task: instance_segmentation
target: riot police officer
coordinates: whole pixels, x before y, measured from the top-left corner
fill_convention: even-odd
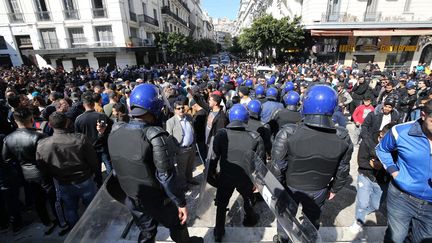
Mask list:
[[[305,118],[298,124],[287,124],[278,133],[273,144],[270,169],[287,190],[296,202],[302,204],[303,212],[318,230],[322,206],[326,199],[332,199],[337,192],[346,184],[349,173],[349,166],[353,149],[353,145],[346,129],[341,127],[335,127],[332,121],[332,115],[337,104],[337,94],[331,87],[323,85],[314,85],[307,91],[303,100],[302,112]],[[288,237],[278,224],[278,231],[277,242],[288,242]]]
[[[280,128],[286,124],[289,123],[295,124],[301,120],[301,115],[299,111],[298,110],[298,106],[300,99],[300,97],[298,93],[294,91],[289,91],[283,98],[286,108],[279,109],[274,112],[269,123],[271,127],[272,133],[272,134],[276,135]]]
[[[247,109],[243,105],[237,104],[230,109],[229,116],[229,123],[226,128],[219,130],[214,138],[213,147],[214,155],[210,161],[209,174],[210,179],[216,177],[216,167],[220,159],[220,172],[218,176],[217,185],[216,204],[217,208],[216,217],[216,225],[214,231],[215,241],[220,242],[225,232],[225,220],[227,208],[229,201],[235,188],[243,198],[245,214],[243,225],[248,226],[252,226],[256,224],[258,216],[254,213],[252,205],[252,198],[254,185],[249,177],[251,170],[251,163],[253,156],[258,156],[264,160],[265,156],[263,142],[258,133],[245,130],[249,117]]]
[[[251,100],[247,106],[249,113],[250,118],[247,125],[247,129],[250,131],[258,132],[263,140],[265,149],[268,158],[269,156],[270,158],[272,142],[271,141],[271,132],[270,125],[268,124],[263,123],[260,121],[261,107],[261,102],[257,100]]]
[[[140,230],[138,242],[155,242],[157,227],[159,223],[168,228],[172,239],[176,242],[202,242],[201,238],[189,237],[186,222],[188,214],[186,206],[186,201],[177,178],[173,161],[175,144],[172,139],[161,127],[153,126],[161,110],[163,103],[159,96],[156,86],[149,84],[141,84],[132,91],[130,102],[132,119],[129,124],[124,124],[110,134],[108,141],[110,154],[116,175],[122,189],[127,195],[126,204]]]

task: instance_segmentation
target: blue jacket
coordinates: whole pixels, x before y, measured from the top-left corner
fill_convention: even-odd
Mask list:
[[[274,111],[278,110],[279,109],[283,109],[284,107],[282,103],[276,101],[268,100],[262,104],[261,120],[263,123],[267,123],[269,122]]]
[[[376,153],[379,159],[389,174],[399,170],[399,173],[394,180],[400,189],[417,198],[432,202],[432,164],[431,147],[428,139],[421,129],[421,120],[410,122],[394,126],[383,138],[376,148]],[[396,164],[393,160],[391,154],[393,150],[397,150],[398,156]]]

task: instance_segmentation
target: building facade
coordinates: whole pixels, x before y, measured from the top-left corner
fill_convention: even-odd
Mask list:
[[[175,32],[187,35],[191,33],[189,22],[191,12],[186,2],[179,0],[91,0],[87,1],[69,0],[4,0],[0,6],[0,59],[0,65],[9,65],[18,66],[23,64],[44,67],[48,66],[53,67],[62,66],[66,69],[78,66],[103,67],[109,65],[117,65],[123,67],[127,65],[137,65],[159,62],[160,56],[154,44],[155,32]]]
[[[354,59],[361,65],[370,62],[376,62],[381,68],[396,69],[408,69],[420,62],[430,64],[432,60],[432,12],[432,1],[426,0],[345,0],[305,0],[301,1],[293,0],[275,0],[271,1],[257,0],[242,0],[237,19],[239,23],[235,34],[241,33],[242,28],[249,27],[255,18],[265,13],[272,15],[276,18],[300,16],[305,29],[312,37],[312,42],[309,48],[311,58],[323,62],[339,62],[345,65],[351,65]]]

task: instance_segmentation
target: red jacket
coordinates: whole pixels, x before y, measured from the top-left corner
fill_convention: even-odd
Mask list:
[[[354,111],[352,117],[355,123],[359,122],[357,123],[363,124],[364,120],[368,114],[368,113],[373,112],[374,112],[374,107],[371,105],[367,106],[363,105],[359,105]]]

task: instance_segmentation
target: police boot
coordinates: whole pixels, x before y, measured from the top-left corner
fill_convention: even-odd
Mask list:
[[[183,243],[189,243],[189,241],[190,239],[188,230],[186,226],[182,226],[181,228],[177,229],[170,230],[170,234],[171,238],[174,242]]]
[[[288,239],[284,239],[280,236],[278,235],[274,235],[273,239],[273,243],[289,243],[292,242]]]
[[[247,227],[251,227],[255,225],[258,221],[258,215],[253,211],[251,200],[245,200],[244,203],[245,214],[243,222],[243,225]]]
[[[138,243],[154,243],[156,242],[155,238],[156,237],[149,234],[144,232],[140,232],[138,239]]]
[[[225,233],[225,221],[227,208],[223,207],[217,207],[216,220],[216,224],[214,230],[214,241],[217,242],[221,242],[223,237]]]

